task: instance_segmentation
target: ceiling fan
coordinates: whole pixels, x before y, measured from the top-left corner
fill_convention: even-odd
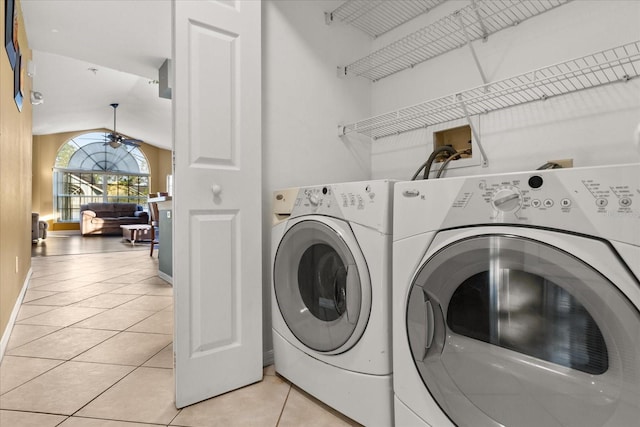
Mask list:
[[[136,147],[140,146],[141,140],[136,139],[128,138],[116,132],[116,111],[119,104],[117,103],[113,103],[109,105],[113,108],[114,115],[114,119],[113,132],[109,133],[105,135],[105,141],[104,145],[108,145],[115,149],[118,148],[124,144],[129,146]]]

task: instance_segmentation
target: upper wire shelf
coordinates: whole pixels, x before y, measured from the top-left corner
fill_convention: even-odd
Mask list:
[[[447,0],[348,0],[331,12],[326,14],[326,19],[327,23],[337,21],[349,24],[364,32],[370,36],[375,38],[408,21],[432,9]]]
[[[489,35],[516,24],[566,3],[571,0],[472,0],[469,5],[378,50],[363,58],[345,67],[344,74],[361,76],[374,81],[411,67],[464,45],[473,40],[486,39]]]
[[[498,81],[490,83],[458,93],[446,96],[353,123],[340,126],[340,135],[356,132],[376,139],[471,116],[498,110],[534,101],[620,81],[627,81],[640,75],[640,40],[623,45]]]

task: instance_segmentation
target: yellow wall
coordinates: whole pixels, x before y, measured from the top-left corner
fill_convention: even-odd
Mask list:
[[[13,94],[14,81],[13,72],[3,43],[0,52],[0,334],[4,335],[12,312],[31,267],[31,224],[32,178],[31,162],[32,148],[32,107],[29,101],[31,82],[24,71],[24,98],[22,112],[19,112],[15,104]],[[15,0],[19,19],[19,44],[22,57],[22,67],[26,67],[27,61],[31,59],[31,51],[28,45],[19,0]],[[5,24],[5,9],[4,2],[0,9],[0,36],[4,42]]]
[[[59,223],[54,222],[53,205],[53,168],[58,150],[70,139],[78,135],[94,131],[104,131],[104,129],[69,132],[45,135],[33,135],[33,211],[40,213],[40,218],[47,221],[51,231],[60,230],[79,229],[79,224]],[[150,174],[150,193],[166,191],[166,175],[171,173],[171,151],[162,149],[154,146],[142,143],[140,147],[149,162]]]
[[[165,192],[169,190],[166,187],[167,175],[172,175],[172,151],[160,149],[158,152],[157,167],[152,174],[152,180],[151,185],[150,192]]]

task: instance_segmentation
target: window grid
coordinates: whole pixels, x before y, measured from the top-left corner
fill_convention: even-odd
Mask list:
[[[149,167],[145,156],[139,148],[124,145],[116,149],[104,145],[104,134],[95,132],[81,135],[70,140],[59,149],[54,170],[54,208],[57,222],[78,222],[80,218],[80,205],[93,202],[128,203],[146,204],[149,192]]]

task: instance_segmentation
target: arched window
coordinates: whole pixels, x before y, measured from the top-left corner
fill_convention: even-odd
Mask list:
[[[149,189],[149,170],[147,158],[138,147],[124,145],[114,148],[106,143],[106,133],[92,132],[72,138],[58,150],[53,175],[54,210],[57,222],[78,222],[80,217],[80,205],[92,202],[126,202],[144,204],[147,200]]]

